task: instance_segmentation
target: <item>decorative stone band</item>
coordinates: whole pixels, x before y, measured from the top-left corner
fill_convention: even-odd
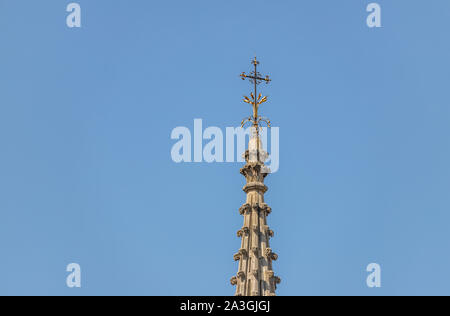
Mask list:
[[[267,167],[264,165],[260,163],[247,163],[244,167],[240,169],[240,172],[246,179],[249,182],[257,181],[262,182],[267,175]]]
[[[254,173],[255,172],[260,172],[262,167],[264,164],[260,162],[248,162],[241,168],[240,169],[240,173],[245,175],[248,172]]]
[[[264,193],[268,190],[268,187],[264,184],[261,182],[249,182],[243,187],[243,191],[246,193],[248,193],[251,191],[258,191]]]
[[[265,203],[258,204],[260,203],[258,203],[251,205],[249,203],[245,203],[239,208],[239,212],[241,215],[248,214],[253,209],[255,209],[257,211],[262,211],[266,213],[265,215],[268,216],[272,211],[271,207],[270,207]],[[244,190],[245,192],[246,188],[250,189],[251,188],[247,187],[248,185],[252,185],[251,184],[250,182],[246,187],[245,185]],[[266,186],[262,184],[264,187]]]

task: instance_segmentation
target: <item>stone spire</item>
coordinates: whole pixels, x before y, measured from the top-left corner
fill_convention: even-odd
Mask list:
[[[259,80],[271,81],[267,77],[263,79],[256,70],[257,60],[252,61],[255,66],[255,71],[249,75],[242,74],[240,77],[254,79],[255,87],[255,95],[252,94],[252,100],[245,97],[244,101],[253,105],[254,116],[246,120],[253,123],[248,149],[243,155],[247,164],[239,171],[246,179],[246,183],[242,190],[247,194],[246,201],[239,209],[240,214],[244,217],[243,227],[236,233],[241,240],[241,246],[239,250],[234,256],[234,261],[239,261],[238,273],[231,278],[231,284],[236,286],[235,296],[274,296],[277,285],[281,282],[280,278],[274,275],[272,263],[279,256],[270,249],[269,239],[275,234],[267,225],[267,217],[271,212],[271,208],[264,202],[264,195],[268,188],[263,182],[270,170],[264,163],[268,157],[268,153],[263,150],[262,143],[259,134],[260,122],[265,121],[270,127],[270,122],[257,116],[257,109],[262,102],[258,104],[258,100],[264,100],[260,96],[256,99],[256,86]]]

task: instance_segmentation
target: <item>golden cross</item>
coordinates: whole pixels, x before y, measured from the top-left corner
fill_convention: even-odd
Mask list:
[[[254,66],[254,71],[247,75],[244,71],[240,76],[243,80],[248,79],[254,86],[254,92],[251,92],[250,97],[244,96],[244,102],[252,105],[253,109],[253,116],[248,118],[244,119],[241,124],[242,128],[247,122],[252,122],[254,127],[258,129],[261,121],[265,122],[270,128],[270,121],[257,115],[258,113],[259,106],[263,103],[267,101],[267,96],[262,97],[262,94],[257,95],[257,85],[264,81],[267,85],[271,80],[268,76],[264,77],[257,71],[257,67],[259,63],[255,57],[252,63]]]

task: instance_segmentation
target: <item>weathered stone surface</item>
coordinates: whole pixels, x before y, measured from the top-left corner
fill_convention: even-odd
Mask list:
[[[264,194],[267,190],[264,180],[267,175],[267,169],[264,163],[267,157],[267,153],[263,151],[259,137],[253,136],[249,143],[249,149],[245,153],[246,164],[240,171],[242,175],[246,178],[246,184],[243,189],[247,196],[246,201],[240,208],[239,212],[244,218],[244,226],[237,232],[237,236],[241,238],[241,247],[238,253],[234,254],[234,259],[239,262],[238,275],[231,279],[231,283],[236,286],[236,296],[271,296],[275,295],[276,285],[280,283],[280,278],[274,275],[272,268],[272,261],[278,260],[278,255],[272,252],[269,244],[269,240],[274,234],[267,224],[267,216],[271,213],[271,209],[264,201]]]

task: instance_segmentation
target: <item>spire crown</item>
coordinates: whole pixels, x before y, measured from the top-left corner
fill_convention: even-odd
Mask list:
[[[259,65],[259,61],[255,57],[252,63],[255,69],[247,75],[244,71],[240,76],[242,80],[249,79],[250,83],[254,84],[254,92],[250,92],[250,97],[244,96],[243,101],[248,104],[252,105],[253,112],[252,116],[244,119],[241,123],[241,127],[244,127],[249,121],[258,131],[263,121],[267,126],[270,127],[270,121],[267,119],[258,115],[259,106],[264,103],[268,100],[267,96],[263,97],[261,93],[258,96],[257,87],[262,81],[268,84],[271,80],[267,74],[264,78],[258,71],[257,66]]]

